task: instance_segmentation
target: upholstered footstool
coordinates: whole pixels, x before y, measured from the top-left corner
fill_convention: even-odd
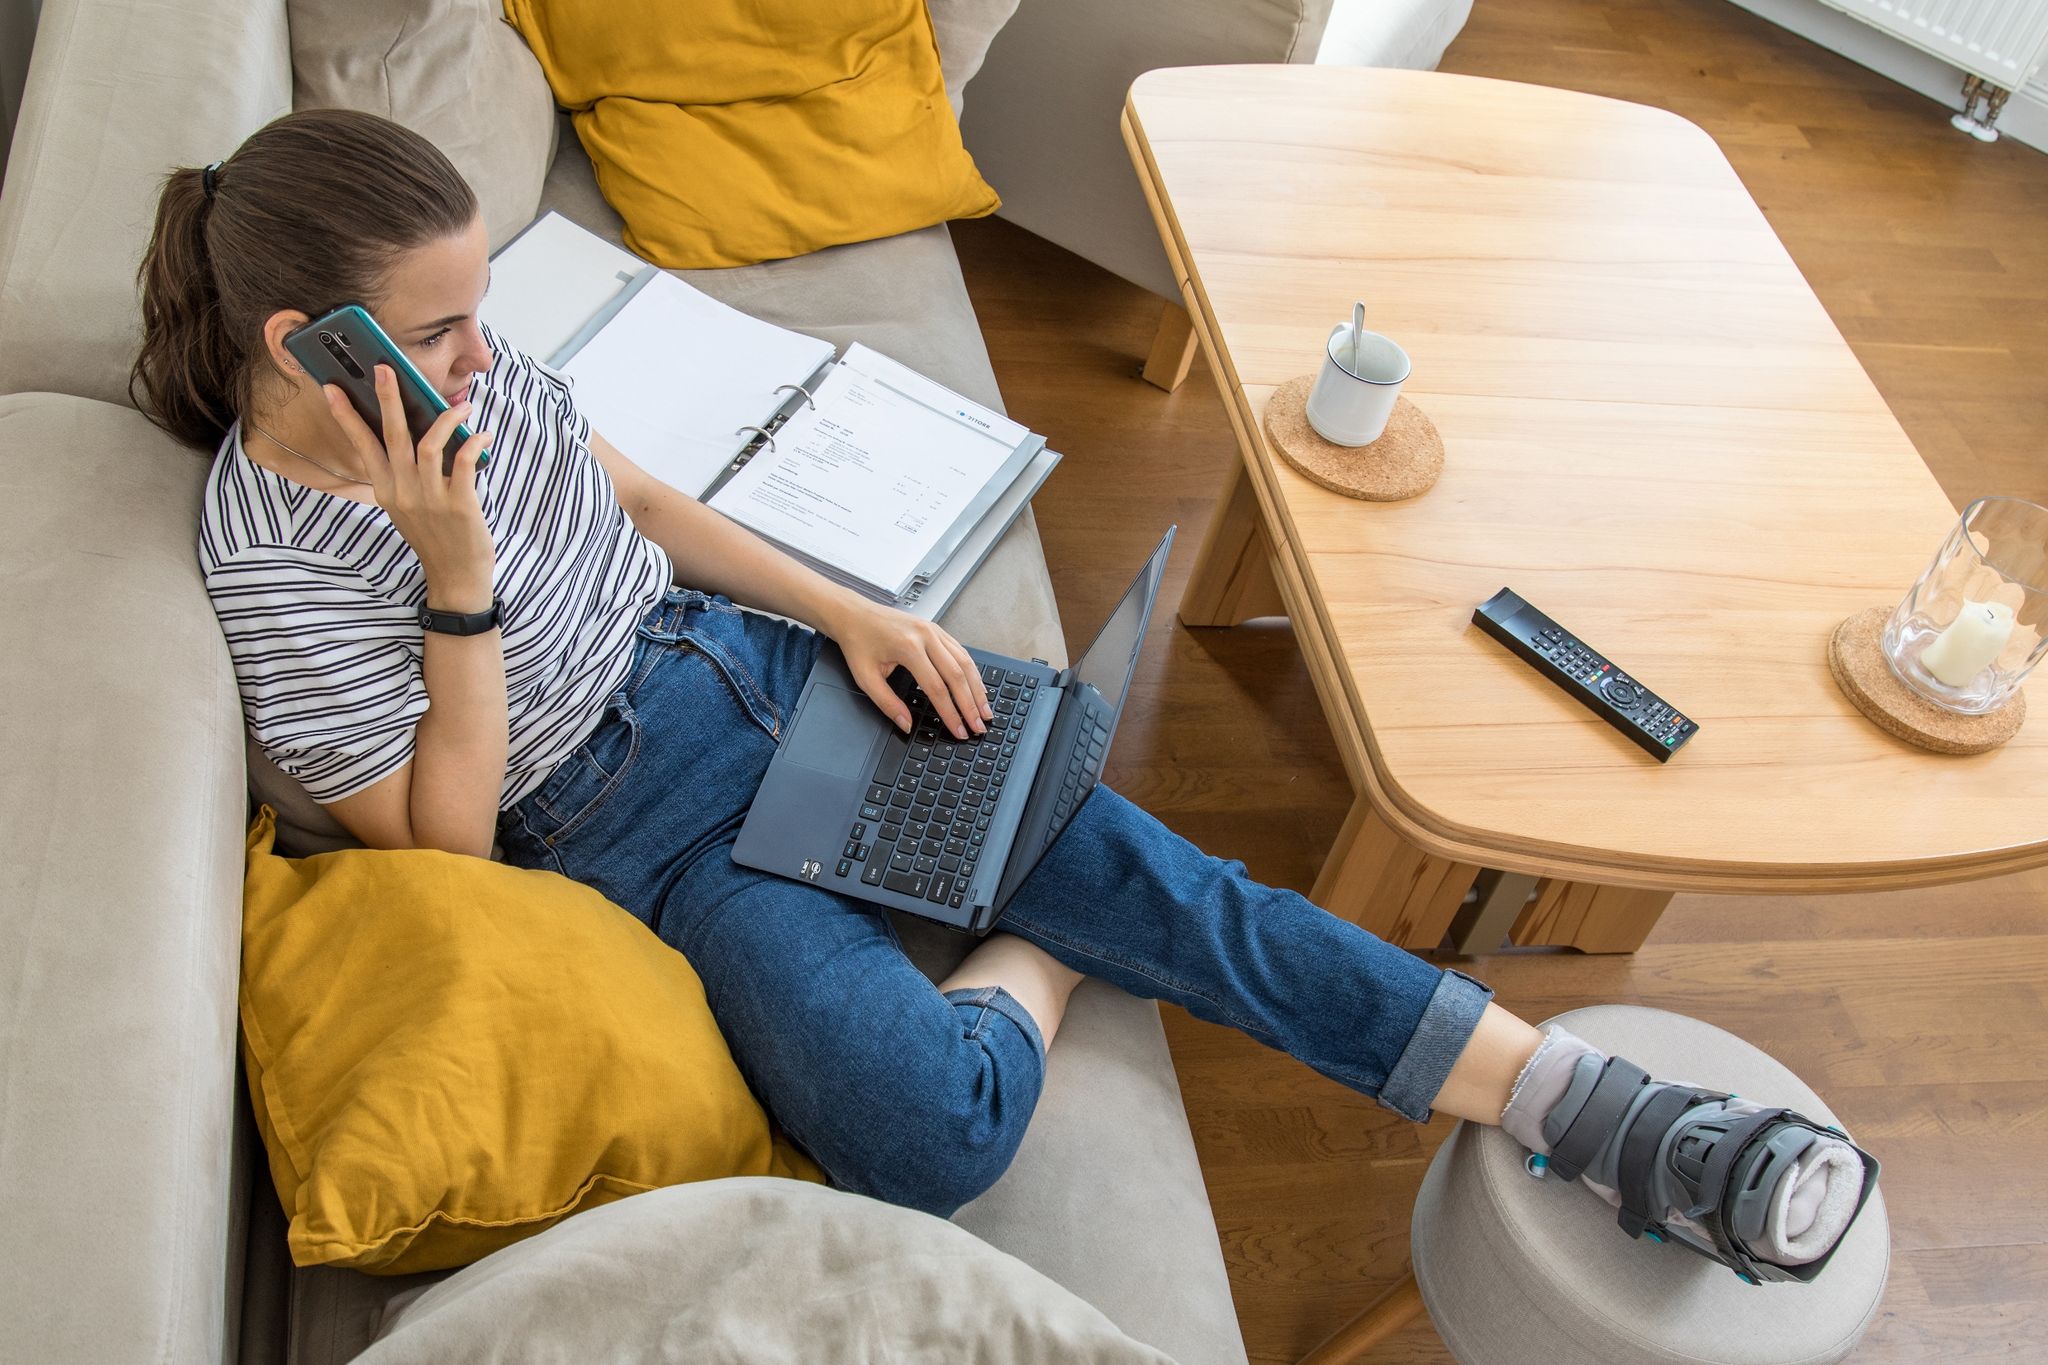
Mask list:
[[[1307,1358],[1321,1365],[1356,1359],[1413,1313],[1418,1296],[1452,1355],[1464,1365],[1636,1365],[1639,1361],[1692,1365],[1817,1365],[1846,1357],[1876,1314],[1889,1269],[1888,1227],[1881,1183],[1824,1272],[1812,1283],[1745,1284],[1728,1270],[1676,1245],[1629,1239],[1616,1225],[1615,1210],[1575,1182],[1533,1178],[1524,1170],[1525,1150],[1498,1129],[1461,1123],[1436,1155],[1418,1195],[1411,1223],[1413,1289],[1405,1282]],[[1629,1006],[1599,1006],[1566,1013],[1552,1021],[1662,1077],[1717,1088],[1834,1124],[1835,1116],[1814,1092],[1769,1055],[1721,1029],[1669,1012]]]

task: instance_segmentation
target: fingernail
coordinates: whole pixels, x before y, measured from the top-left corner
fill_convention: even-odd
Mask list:
[[[896,723],[899,728],[907,733],[911,727],[910,718],[907,713],[899,713],[896,717]]]

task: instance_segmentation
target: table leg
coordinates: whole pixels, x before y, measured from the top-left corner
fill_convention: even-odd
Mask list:
[[[1534,876],[1486,868],[1475,881],[1476,899],[1456,915],[1450,930],[1453,951],[1463,955],[1479,955],[1496,951],[1509,940],[1512,929],[1527,908],[1532,893],[1537,891],[1539,879]]]
[[[1366,796],[1358,796],[1309,896],[1315,903],[1397,946],[1425,951],[1437,948],[1480,870],[1477,865],[1433,857],[1405,840],[1375,812]]]
[[[1425,1306],[1412,1270],[1378,1299],[1301,1360],[1300,1365],[1350,1365],[1365,1358],[1366,1353],[1399,1331],[1423,1311]]]
[[[1152,346],[1141,373],[1145,381],[1169,392],[1177,389],[1187,376],[1199,343],[1189,313],[1178,303],[1166,301]]]
[[[1260,507],[1248,473],[1240,462],[1234,464],[1229,484],[1212,515],[1179,608],[1180,620],[1189,627],[1232,626],[1256,617],[1288,614],[1271,567],[1271,545],[1261,520]]]
[[[1509,936],[1513,943],[1523,946],[1569,946],[1588,953],[1627,953],[1637,951],[1654,926],[1674,893],[1549,879],[1540,884],[1537,897],[1516,919]]]

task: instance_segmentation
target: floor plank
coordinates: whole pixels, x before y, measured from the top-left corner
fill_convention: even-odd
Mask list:
[[[1806,1077],[1885,1158],[1896,1249],[1884,1311],[1854,1359],[1875,1362],[2030,1359],[2048,1330],[2048,870],[1982,883],[1866,897],[1677,897],[1642,952],[1624,959],[1551,954],[1485,959],[1481,969],[1510,1008],[1537,1017],[1608,999],[1676,1009],[1743,1033]],[[2048,501],[2048,156],[2008,141],[1986,147],[1953,132],[1936,105],[1719,0],[1480,0],[1445,69],[1575,88],[1660,105],[1702,123],[1722,146],[1953,501],[1999,491]],[[1159,317],[1156,298],[1005,223],[955,224],[963,266],[1008,406],[1068,456],[1035,505],[1071,644],[1083,644],[1169,520],[1187,534],[1162,595],[1177,601],[1197,537],[1236,451],[1204,360],[1173,395],[1137,377]],[[1167,1010],[1168,1030],[1252,1359],[1291,1362],[1379,1294],[1401,1271],[1411,1199],[1448,1123],[1413,1126],[1244,1037]],[[1180,832],[1275,883],[1307,890],[1350,802],[1350,790],[1285,623],[1193,632],[1159,613],[1109,777]],[[1374,1356],[1389,1362],[1444,1362],[1449,1356],[1423,1321]]]

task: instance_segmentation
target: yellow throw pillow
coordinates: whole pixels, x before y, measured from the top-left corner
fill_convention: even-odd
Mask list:
[[[624,220],[624,245],[648,260],[672,268],[727,267],[802,255],[826,246],[885,237],[951,219],[991,214],[1000,203],[967,154],[948,100],[926,0],[693,0],[504,0],[504,12],[538,58],[558,102],[570,110],[603,194]]]
[[[293,860],[274,855],[274,812],[264,806],[248,835],[240,1012],[250,1089],[297,1265],[334,1264],[387,1275],[466,1265],[584,1209],[667,1185],[735,1175],[782,1175],[821,1181],[817,1167],[777,1135],[733,1063],[690,964],[623,909],[560,875],[433,851],[345,851]]]

